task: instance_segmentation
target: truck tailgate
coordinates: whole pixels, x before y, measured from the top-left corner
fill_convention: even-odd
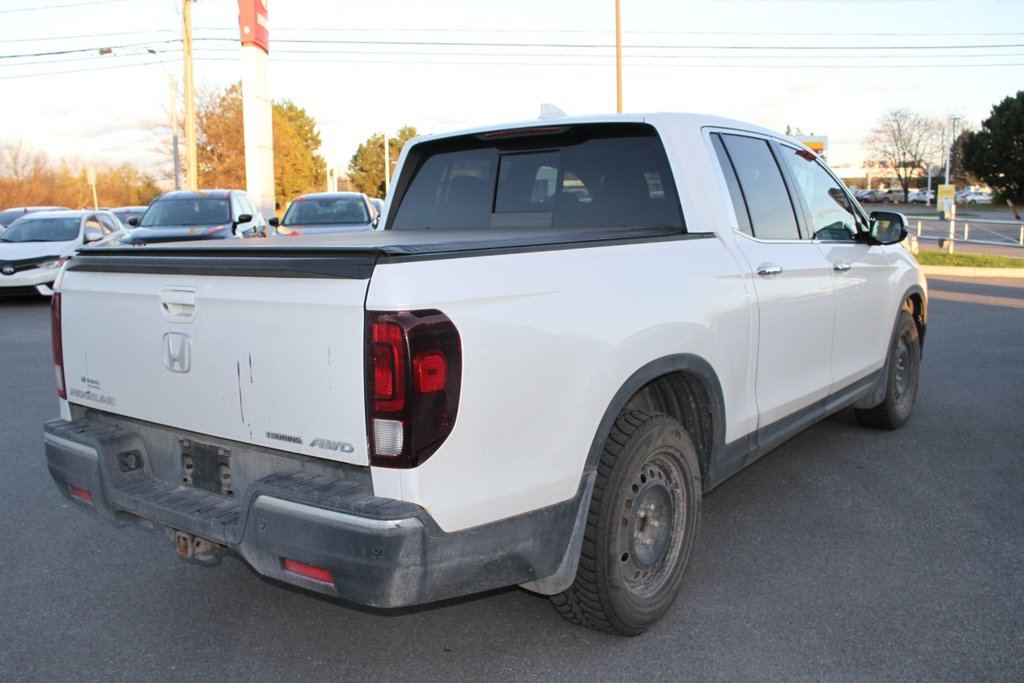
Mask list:
[[[364,403],[364,303],[371,267],[363,266],[339,277],[293,271],[279,277],[263,267],[245,269],[197,268],[184,256],[153,269],[145,257],[137,259],[81,259],[64,273],[60,283],[65,379],[70,403],[199,433],[355,464],[368,463]]]

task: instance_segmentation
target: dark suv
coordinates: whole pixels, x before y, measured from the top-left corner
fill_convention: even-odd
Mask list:
[[[174,191],[163,194],[154,200],[140,218],[129,221],[135,228],[122,240],[121,244],[143,244],[148,243],[267,236],[266,221],[244,191],[238,190],[219,190]]]

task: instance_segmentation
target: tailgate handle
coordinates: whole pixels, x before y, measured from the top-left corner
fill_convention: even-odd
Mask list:
[[[197,305],[197,295],[195,289],[179,288],[166,288],[161,291],[161,305],[165,316],[172,320],[180,322],[188,322],[194,319]]]

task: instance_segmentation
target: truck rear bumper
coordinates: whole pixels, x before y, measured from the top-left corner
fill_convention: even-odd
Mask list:
[[[366,468],[329,464],[233,443],[218,444],[242,473],[229,495],[197,488],[177,477],[167,443],[188,443],[195,435],[174,435],[156,426],[115,419],[80,419],[72,421],[54,420],[44,426],[44,445],[50,473],[61,491],[73,501],[118,524],[135,524],[169,529],[181,538],[199,539],[201,547],[234,551],[260,573],[283,582],[364,605],[389,608],[415,605],[511,585],[533,582],[556,574],[569,546],[583,490],[573,499],[524,515],[450,534],[440,529],[425,510],[411,503],[375,497]],[[280,467],[268,467],[267,461],[279,456]]]

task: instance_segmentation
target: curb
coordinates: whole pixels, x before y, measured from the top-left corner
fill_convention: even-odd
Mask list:
[[[940,276],[974,278],[1001,278],[1024,279],[1024,268],[990,268],[946,266],[919,266],[920,271],[927,276]]]

